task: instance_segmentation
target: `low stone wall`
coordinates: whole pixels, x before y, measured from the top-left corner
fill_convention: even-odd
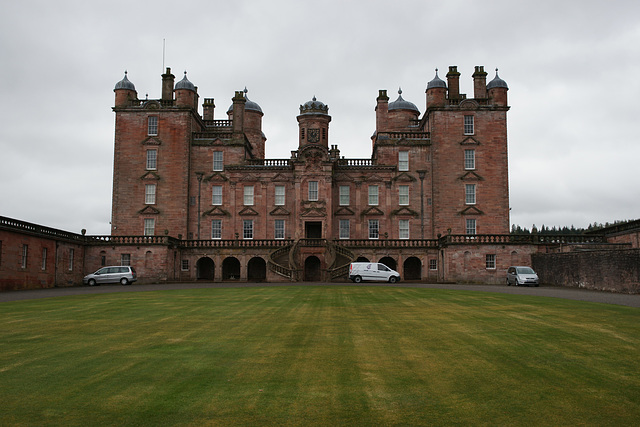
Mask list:
[[[602,290],[625,293],[640,293],[640,249],[577,251],[566,253],[542,253],[532,254],[532,266],[539,276],[542,283],[561,286],[576,287],[594,290]]]

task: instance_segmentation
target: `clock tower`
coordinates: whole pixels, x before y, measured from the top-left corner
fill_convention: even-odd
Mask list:
[[[299,125],[299,150],[309,146],[318,146],[328,150],[329,146],[328,141],[328,129],[331,118],[328,114],[328,106],[317,100],[314,95],[313,99],[300,106],[300,114],[297,118]]]

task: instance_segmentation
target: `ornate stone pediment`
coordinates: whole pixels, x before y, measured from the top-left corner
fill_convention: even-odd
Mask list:
[[[300,217],[327,217],[326,205],[326,201],[303,201],[301,204],[301,210]]]
[[[403,172],[392,179],[393,182],[414,182],[418,180],[407,172]]]
[[[460,215],[484,215],[484,212],[474,206],[470,206],[466,208],[459,212]]]
[[[290,215],[290,212],[284,208],[280,206],[278,206],[269,213],[269,215],[276,216],[286,216]]]
[[[272,177],[271,180],[273,182],[288,182],[292,181],[292,175],[288,174],[277,173],[277,174]]]
[[[475,172],[471,171],[466,172],[466,173],[459,177],[460,180],[465,181],[484,181],[484,178],[483,178]]]
[[[419,217],[419,213],[405,206],[395,210],[391,212],[391,216],[406,216]]]
[[[215,172],[205,178],[205,181],[214,182],[223,182],[228,181],[228,179],[223,173],[219,172]]]
[[[207,211],[206,211],[201,215],[206,216],[225,216],[230,217],[231,215],[229,212],[223,209],[218,206],[216,206],[211,209]]]
[[[250,207],[245,207],[245,208],[241,210],[238,214],[242,216],[256,216],[260,214],[252,208]]]
[[[140,177],[141,180],[160,180],[160,179],[159,175],[155,172],[151,171],[149,171]]]
[[[361,212],[361,216],[384,216],[384,212],[382,211],[378,208],[374,206],[373,206]]]
[[[153,145],[157,146],[162,145],[162,144],[161,140],[157,137],[153,136],[149,136],[149,137],[142,141],[142,145]]]
[[[461,145],[480,145],[480,142],[473,137],[470,136],[466,138],[459,143]]]
[[[250,173],[241,177],[238,181],[245,182],[259,182],[263,180],[259,177],[251,173]]]
[[[334,212],[334,216],[342,216],[355,215],[355,213],[353,210],[348,207],[340,207]]]
[[[146,206],[142,209],[138,211],[139,214],[144,215],[155,215],[160,214],[160,211],[152,206],[148,205],[150,206]]]

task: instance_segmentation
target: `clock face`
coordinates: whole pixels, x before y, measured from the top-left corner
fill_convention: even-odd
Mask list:
[[[311,143],[315,143],[319,142],[320,138],[320,130],[318,129],[309,129],[308,132],[307,140]]]

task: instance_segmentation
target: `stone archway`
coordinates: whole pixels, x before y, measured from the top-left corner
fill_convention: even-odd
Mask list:
[[[321,262],[319,258],[313,255],[306,258],[304,268],[304,281],[321,281],[322,279]]]
[[[377,262],[384,264],[391,269],[397,271],[397,264],[396,260],[388,256],[382,258]]]
[[[419,258],[415,257],[409,257],[404,261],[403,268],[404,276],[403,280],[422,280],[422,263]]]
[[[355,262],[369,262],[371,261],[367,258],[363,256],[359,256],[356,260]]]
[[[266,281],[266,263],[263,258],[259,257],[254,257],[249,260],[247,268],[247,279],[250,281]]]
[[[214,280],[215,266],[214,262],[211,258],[207,257],[201,257],[196,263],[196,272],[198,280]]]
[[[228,257],[223,260],[222,267],[222,280],[238,280],[240,277],[240,263],[238,259],[234,257]]]

